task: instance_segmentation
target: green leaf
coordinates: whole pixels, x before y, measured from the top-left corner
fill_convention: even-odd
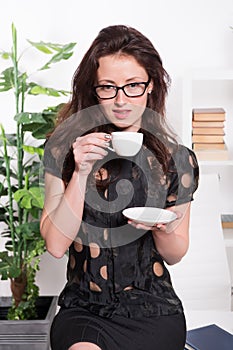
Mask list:
[[[8,280],[8,269],[7,268],[4,268],[0,269],[1,280]]]
[[[18,113],[14,118],[15,121],[20,124],[26,124],[41,123],[41,124],[45,123],[45,121],[43,117],[42,118],[42,113],[34,113],[24,112],[22,113]]]
[[[62,60],[66,60],[70,58],[73,54],[72,50],[76,44],[77,43],[69,43],[71,44],[64,45],[44,66],[39,69],[42,70],[49,69],[51,64],[56,63]]]
[[[34,125],[34,130],[30,130],[32,131],[32,136],[36,138],[37,139],[46,139],[48,133],[54,129],[54,121],[50,120],[49,120],[47,124],[42,124]]]
[[[30,44],[38,50],[46,54],[52,54],[53,51],[49,48],[49,44],[42,41],[38,42],[34,42],[30,40],[27,40]]]
[[[21,208],[30,209],[32,209],[34,207],[41,209],[43,208],[44,200],[44,191],[42,188],[38,187],[31,187],[29,190],[25,189],[21,189],[15,192],[14,197],[14,198],[19,204]]]
[[[12,55],[11,52],[7,52],[3,51],[1,53],[1,57],[6,60],[12,57],[10,56]]]
[[[32,207],[32,200],[30,196],[31,195],[26,195],[21,198],[20,207],[26,209],[31,209]]]
[[[48,43],[42,41],[38,42],[34,42],[30,40],[28,40],[29,43],[38,50],[46,54],[52,54],[56,52],[52,58],[42,67],[41,66],[40,70],[49,69],[51,64],[58,62],[64,59],[65,60],[72,56],[73,52],[72,51],[76,43],[71,43],[63,45],[62,44]]]
[[[0,146],[3,146],[3,143],[6,141],[7,146],[11,146],[15,147],[17,143],[17,141],[16,134],[6,134],[3,136],[2,132],[0,135]]]
[[[38,154],[39,156],[43,156],[44,152],[44,149],[39,147],[30,146],[26,145],[23,145],[23,150],[31,154]]]
[[[22,125],[23,131],[23,132],[27,131],[31,132],[33,137],[37,139],[45,139],[48,132],[54,128],[55,123],[56,119],[56,115],[55,111],[47,112],[45,114],[44,110],[42,113],[25,113],[27,112],[16,114],[15,119],[18,123]]]
[[[30,189],[30,193],[32,197],[32,204],[36,207],[43,209],[44,201],[44,189],[43,189],[40,187],[31,187]]]
[[[36,95],[42,94],[46,95],[47,94],[46,89],[47,88],[38,85],[34,85],[29,91],[29,94]]]
[[[4,186],[1,182],[0,185],[0,197],[5,190]]]
[[[53,88],[45,87],[38,85],[34,83],[30,83],[29,85],[30,87],[28,91],[29,94],[32,95],[37,95],[41,94],[49,96],[58,97],[62,96],[62,95],[66,96],[70,94],[70,92],[68,91],[62,90],[58,90]]]
[[[41,162],[37,160],[32,162],[31,161],[30,159],[30,163],[27,167],[27,165],[25,165],[25,171],[26,173],[30,173],[30,176],[36,177],[37,179],[39,172],[40,174],[41,168]],[[30,180],[30,182],[33,186],[31,187],[34,187],[32,180]]]
[[[23,238],[27,240],[37,239],[38,238],[42,239],[41,235],[40,234],[40,225],[39,220],[37,221],[33,221],[27,222],[18,226],[17,229],[18,233],[23,235]]]
[[[28,192],[28,190],[26,189],[21,189],[17,191],[16,191],[14,195],[14,199],[18,202],[25,196],[27,196]]]
[[[9,67],[2,72],[0,76],[0,92],[7,91],[13,88],[14,86],[14,69],[13,67]]]
[[[16,146],[17,142],[17,138],[15,133],[11,134],[5,134],[7,141],[8,145],[11,146]]]
[[[8,254],[8,252],[4,251],[2,252],[0,252],[0,269],[1,279],[4,280],[8,279],[9,278],[15,278],[19,276],[21,272],[21,271],[14,262],[13,256]]]
[[[0,92],[2,92],[10,90],[15,87],[14,74],[14,69],[13,67],[9,67],[2,72],[0,76]],[[26,73],[22,73],[18,72],[17,81],[18,79],[18,87],[19,93],[22,93],[23,88],[24,90],[25,93],[29,87],[25,84],[25,82],[28,77]]]
[[[1,251],[0,253],[0,257],[1,261],[9,262],[10,256],[9,258],[8,252],[4,251]]]
[[[9,268],[9,277],[11,278],[15,278],[19,277],[21,273],[21,269],[14,265],[11,265]]]
[[[43,124],[37,124],[39,125],[34,124],[32,130],[31,128],[32,134],[32,136],[36,138],[37,139],[46,139],[48,133],[52,131],[53,130],[56,123],[56,120],[58,112],[61,109],[64,104],[63,103],[56,106],[48,107],[47,109],[43,110],[42,115],[45,121],[45,123]]]

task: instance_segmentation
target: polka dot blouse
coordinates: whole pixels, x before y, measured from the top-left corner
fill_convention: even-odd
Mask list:
[[[168,168],[165,175],[153,154],[144,145],[136,157],[122,158],[110,151],[108,156],[95,164],[95,168],[88,178],[82,223],[75,239],[69,249],[69,258],[67,268],[67,282],[59,298],[59,306],[66,308],[81,306],[100,316],[110,317],[114,314],[135,318],[143,316],[176,314],[183,311],[182,303],[174,291],[169,273],[163,260],[156,248],[151,231],[139,230],[129,225],[122,212],[126,207],[151,206],[162,208],[166,208],[192,201],[194,193],[198,185],[198,166],[195,155],[191,150],[183,146],[179,145],[177,149],[173,148]],[[61,176],[53,156],[45,148],[45,170],[56,176]]]

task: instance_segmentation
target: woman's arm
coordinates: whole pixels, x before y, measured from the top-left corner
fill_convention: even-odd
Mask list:
[[[80,226],[83,214],[84,200],[84,196],[86,185],[86,181],[87,177],[81,175],[77,172],[74,172],[66,191],[62,180],[48,173],[45,176],[45,202],[43,212],[42,212],[40,228],[42,237],[46,240],[46,249],[54,256],[60,259],[65,253],[76,236]]]
[[[159,225],[155,226],[152,230],[153,236],[155,243],[157,249],[160,254],[169,265],[172,265],[180,261],[187,251],[189,246],[189,233],[190,211],[190,201],[189,203],[169,208],[171,210],[177,213],[180,217],[172,223],[165,225]]]
[[[170,265],[172,265],[180,261],[187,251],[189,246],[189,232],[190,210],[190,203],[191,202],[177,206],[175,206],[168,209],[175,212],[178,214],[178,218],[173,222],[169,224],[156,224],[152,227],[130,221],[128,222],[138,229],[152,230],[153,237],[155,242],[156,248],[165,261]]]
[[[73,145],[73,149],[75,164],[75,169],[71,179],[66,189],[62,180],[48,173],[45,176],[45,202],[40,224],[41,234],[45,240],[47,249],[53,256],[60,258],[63,256],[75,238],[79,230],[82,220],[85,199],[86,185],[88,176],[92,169],[94,163],[98,160],[104,158],[108,152],[103,149],[108,146],[109,137],[102,133],[94,133],[78,138]]]

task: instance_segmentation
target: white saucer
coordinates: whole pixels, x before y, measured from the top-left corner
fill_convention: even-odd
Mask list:
[[[152,226],[157,223],[168,223],[176,219],[178,217],[177,216],[174,212],[164,209],[157,208],[153,207],[131,207],[133,208],[128,208],[122,211],[123,215],[132,220],[136,222],[145,224],[146,225]]]

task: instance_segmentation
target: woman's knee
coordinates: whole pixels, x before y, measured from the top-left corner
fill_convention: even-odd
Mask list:
[[[70,350],[101,350],[101,348],[95,344],[94,343],[84,342],[78,342],[80,343],[76,343],[72,345],[69,349]]]

